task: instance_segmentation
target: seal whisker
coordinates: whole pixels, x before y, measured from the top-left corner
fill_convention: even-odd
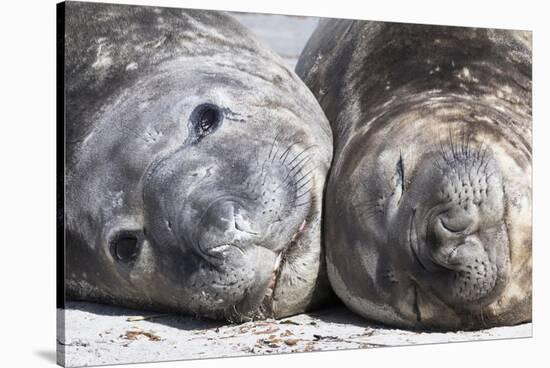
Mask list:
[[[299,190],[307,185],[313,181],[313,178],[312,177],[310,178],[305,182],[298,187],[297,186],[296,192],[300,191]]]
[[[462,136],[461,147],[461,152],[463,156],[468,157],[468,152],[467,139],[466,130],[464,129],[463,128],[461,132]]]
[[[307,205],[311,203],[312,202],[308,200],[308,201],[301,203],[296,204],[292,207],[294,208],[297,208],[302,206]]]
[[[282,130],[279,130],[274,139],[272,143],[271,148],[269,153],[268,158],[271,158],[272,153],[276,143],[279,136],[282,132]]]
[[[298,169],[293,172],[288,172],[287,175],[283,181],[287,186],[293,184],[291,183],[297,184],[298,178],[304,179],[303,178],[304,174],[305,175],[302,171],[305,167],[306,162],[303,166],[302,164]],[[312,171],[311,169],[310,172]]]
[[[314,147],[316,147],[316,145],[312,145],[304,149],[291,160],[288,164],[289,165],[291,165],[297,158],[310,149]]]
[[[285,155],[288,156],[292,147],[298,144],[300,144],[302,143],[301,139],[300,141],[295,142],[288,146],[288,148],[283,152],[279,158],[280,161]],[[283,165],[285,161],[282,161]],[[286,161],[286,156],[285,159]]]
[[[448,163],[452,162],[452,153],[450,157],[449,156],[449,149],[444,146],[444,142],[448,141],[448,139],[444,139],[443,136],[442,129],[440,129],[439,132],[439,142],[438,140],[439,148],[439,152],[444,162]],[[450,127],[449,129],[449,136],[450,134]],[[451,153],[452,151],[452,149],[451,148]]]
[[[470,157],[472,153],[471,148],[471,143],[472,135],[470,134],[468,134],[467,138],[466,147],[468,154],[469,158]]]
[[[308,162],[309,162],[310,158],[309,156],[305,156],[307,160],[303,160],[289,170],[286,175],[282,182],[283,184],[292,181],[292,179],[295,179],[296,175],[298,175]],[[298,166],[298,170],[294,170],[297,168]]]
[[[296,178],[295,183],[295,184],[299,184],[302,180],[310,175],[314,170],[315,169],[310,169],[309,171],[303,174],[298,178]]]
[[[310,159],[311,161],[311,156],[307,155],[309,156],[305,156],[298,162],[292,167],[290,168],[289,172],[291,172],[291,173],[298,167],[303,168],[303,164],[304,166]],[[300,171],[298,170],[297,170],[296,173]]]
[[[455,155],[455,151],[453,139],[453,135],[450,125],[448,128],[449,132],[448,139],[450,148],[451,156],[452,159],[456,157]]]
[[[286,180],[285,181],[285,188],[290,188],[293,184],[296,188],[297,187],[299,183],[298,182],[295,178],[295,175],[298,175],[301,171],[304,168],[302,167],[294,173],[296,174],[291,176]],[[302,175],[300,180],[303,180],[304,178],[308,178],[308,180],[310,180],[314,178],[310,175]]]

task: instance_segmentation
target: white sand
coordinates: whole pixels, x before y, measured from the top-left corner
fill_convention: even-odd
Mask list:
[[[532,325],[528,324],[469,332],[437,333],[423,333],[386,328],[369,323],[341,306],[309,314],[303,314],[280,320],[271,320],[232,325],[209,321],[201,321],[189,317],[169,316],[134,322],[126,321],[131,316],[150,316],[152,313],[119,308],[91,303],[68,302],[64,314],[66,331],[65,336],[59,334],[58,349],[66,352],[57,355],[60,363],[65,359],[66,366],[81,366],[221,357],[348,349],[464,341],[531,337]],[[63,311],[58,309],[58,317],[63,317]]]

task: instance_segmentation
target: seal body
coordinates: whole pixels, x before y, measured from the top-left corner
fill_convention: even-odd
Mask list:
[[[219,12],[67,2],[66,7],[65,69],[66,119],[66,167],[65,171],[66,219],[66,289],[68,297],[132,307],[170,311],[233,321],[267,317],[279,317],[304,311],[321,302],[329,292],[320,243],[321,196],[332,155],[332,139],[329,124],[311,92],[278,56],[263,46],[232,18]]]
[[[530,32],[341,20],[322,21],[303,51],[296,70],[317,97],[333,129],[335,154],[326,194],[325,233],[329,278],[336,293],[351,309],[368,318],[399,327],[441,329],[469,329],[521,323],[531,320],[531,36]]]

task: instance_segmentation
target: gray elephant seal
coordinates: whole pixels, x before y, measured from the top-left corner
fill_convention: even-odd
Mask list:
[[[166,310],[211,318],[237,321],[266,317],[280,317],[301,312],[321,302],[330,289],[325,275],[320,244],[321,197],[332,154],[332,138],[329,124],[311,92],[280,58],[257,42],[235,19],[217,12],[68,2],[66,6],[66,214],[66,289],[68,297],[154,310]]]
[[[529,32],[353,21],[328,20],[321,23],[300,57],[296,70],[318,98],[332,126],[335,142],[335,155],[326,195],[325,224],[327,267],[333,289],[350,308],[367,318],[406,328],[469,329],[520,323],[531,320],[531,36]]]

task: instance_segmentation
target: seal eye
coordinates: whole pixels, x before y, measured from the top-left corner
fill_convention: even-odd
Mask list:
[[[193,126],[194,134],[198,140],[199,140],[215,131],[221,124],[223,119],[223,115],[219,107],[213,104],[207,103],[197,106],[191,115],[191,122]]]
[[[111,251],[115,259],[120,262],[129,263],[135,260],[139,253],[139,239],[135,235],[129,234],[123,234],[116,237],[111,245]]]

